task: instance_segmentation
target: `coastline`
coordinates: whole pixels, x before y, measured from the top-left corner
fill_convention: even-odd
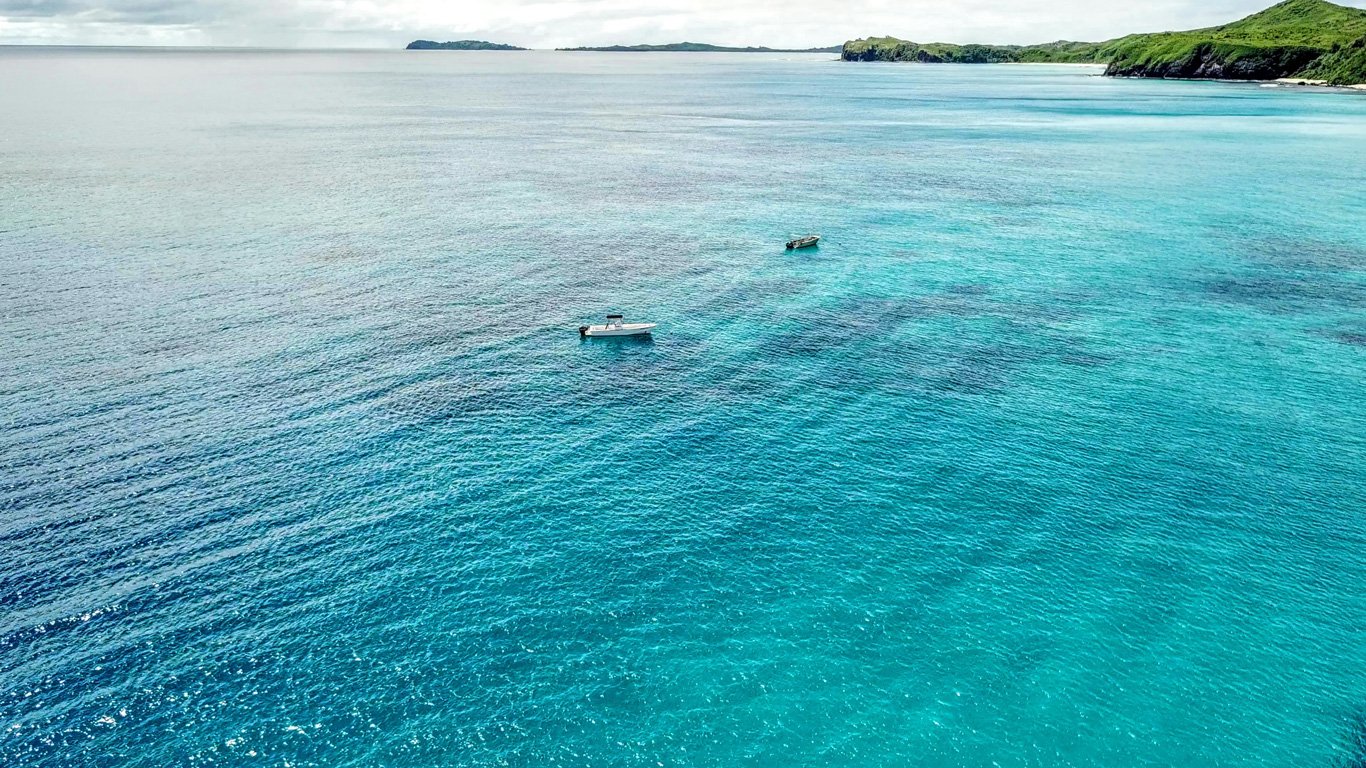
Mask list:
[[[1323,80],[1301,78],[1255,79],[1152,77],[1137,75],[1097,75],[1118,80],[1155,80],[1244,84],[1255,84],[1270,87],[1314,88],[1328,90],[1366,92],[1366,83],[1343,85],[1335,85]],[[1087,62],[999,62],[995,65],[1018,67],[1064,67],[1086,69],[1104,70],[1106,65]],[[915,61],[895,62],[850,62],[840,59],[848,63],[880,63],[907,66],[923,65],[928,66],[988,66],[983,64],[974,64],[955,62],[919,62]]]
[[[1349,90],[1366,92],[1366,83],[1362,83],[1343,85],[1335,85],[1323,80],[1300,78],[1279,78],[1274,80],[1264,81],[1250,81],[1269,86],[1285,86],[1301,88],[1319,88],[1333,90]]]
[[[1290,85],[1366,85],[1366,9],[1322,0],[1283,0],[1271,6],[1224,25],[1188,30],[1130,34],[1098,42],[1083,42],[1064,39],[1030,45],[933,42],[918,42],[889,35],[860,37],[846,41],[840,57],[847,61],[869,61],[947,63],[1104,63],[1107,74],[1167,79],[1197,79],[1274,82]]]

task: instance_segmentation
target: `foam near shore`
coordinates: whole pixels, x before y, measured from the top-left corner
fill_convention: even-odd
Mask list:
[[[1301,78],[1279,78],[1268,82],[1268,85],[1280,85],[1300,87],[1338,88],[1355,90],[1366,91],[1366,83],[1345,85],[1336,85],[1325,80]]]

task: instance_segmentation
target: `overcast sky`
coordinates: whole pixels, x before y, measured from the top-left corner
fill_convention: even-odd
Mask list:
[[[886,34],[922,41],[1028,43],[1060,39],[1101,40],[1132,32],[1201,27],[1232,20],[1267,6],[1273,0],[1149,0],[1142,2],[1107,0],[153,0],[151,0],[0,0],[0,43],[137,44],[311,47],[394,47],[418,37],[438,39],[484,39],[538,48],[621,43],[709,42],[718,44],[808,47],[838,44],[851,37]],[[1346,4],[1366,6],[1366,0],[1347,0]]]

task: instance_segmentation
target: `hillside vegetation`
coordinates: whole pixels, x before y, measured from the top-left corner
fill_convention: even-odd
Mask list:
[[[1341,6],[1322,0],[1287,0],[1266,10],[1230,24],[1190,31],[1132,35],[1101,43],[1060,42],[1030,46],[960,45],[940,43],[921,44],[890,37],[860,39],[846,42],[841,57],[851,61],[916,61],[936,63],[1087,62],[1107,64],[1106,74],[1116,76],[1233,79],[1268,79],[1298,77],[1326,80],[1334,84],[1366,83],[1366,10]]]
[[[917,43],[892,37],[879,37],[849,41],[843,47],[842,58],[849,61],[916,61],[930,63],[1027,63],[1031,62],[1080,63],[1097,62],[1095,55],[1098,44],[1065,41],[1031,46],[1004,46],[979,44]]]
[[[428,40],[416,40],[405,46],[409,50],[497,50],[502,51],[527,50],[521,47],[478,40],[466,40],[439,42]]]
[[[1366,82],[1366,35],[1345,46],[1336,46],[1327,54],[1313,62],[1301,75],[1306,78],[1326,81],[1332,84],[1342,85]]]

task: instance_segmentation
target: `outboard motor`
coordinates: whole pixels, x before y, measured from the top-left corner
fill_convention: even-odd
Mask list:
[[[589,326],[584,325],[579,327],[579,331],[581,338],[585,338],[588,330],[589,330]]]

